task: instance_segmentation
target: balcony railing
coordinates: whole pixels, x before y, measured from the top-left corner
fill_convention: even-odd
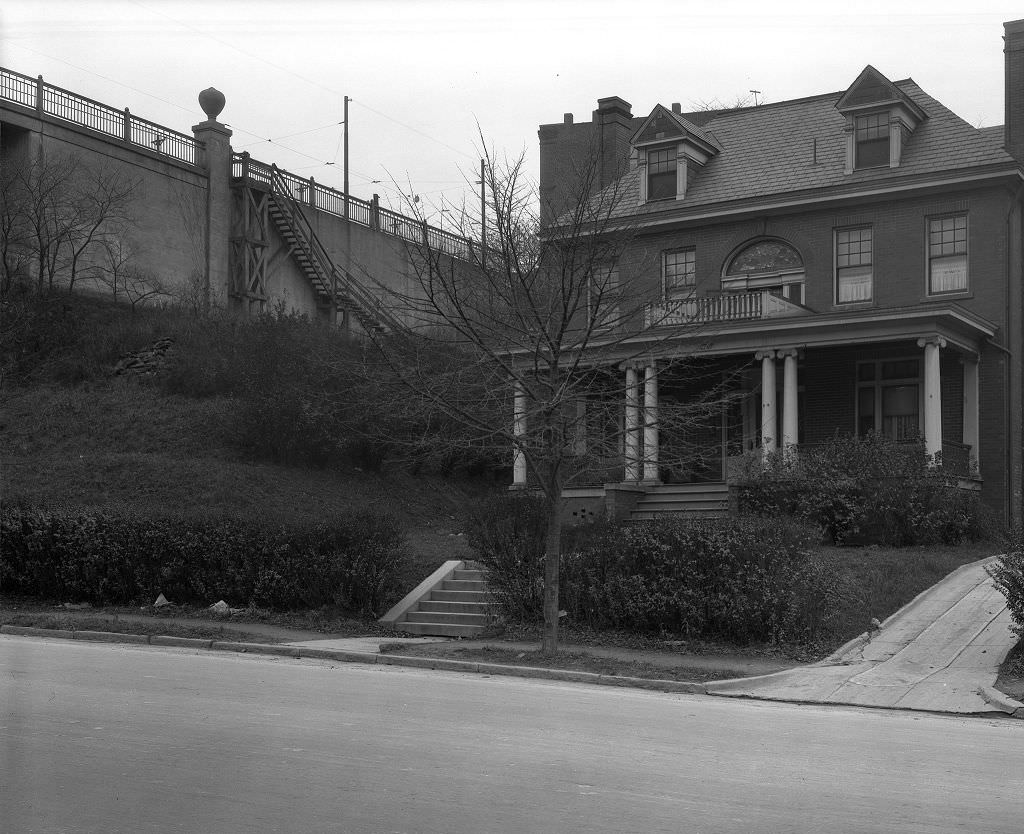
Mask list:
[[[86,128],[127,144],[151,150],[169,158],[196,166],[198,143],[193,137],[131,115],[127,108],[120,110],[44,82],[41,76],[33,78],[0,67],[0,100],[33,109],[40,115],[45,115]]]
[[[752,292],[725,293],[648,305],[645,312],[645,323],[646,327],[675,326],[721,322],[753,320],[809,315],[811,311],[768,290]]]
[[[274,190],[274,183],[283,183],[289,197],[303,205],[341,217],[347,217],[351,221],[418,245],[427,245],[430,249],[458,258],[469,260],[475,242],[460,235],[428,225],[425,221],[409,217],[380,206],[378,200],[365,201],[349,195],[347,201],[344,192],[316,183],[313,178],[305,179],[277,168],[277,180],[272,177],[273,166],[251,158],[247,152],[233,155],[232,176],[235,180],[263,185],[269,190]]]

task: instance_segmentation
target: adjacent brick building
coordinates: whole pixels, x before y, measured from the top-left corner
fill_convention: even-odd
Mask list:
[[[630,263],[648,294],[647,318],[638,338],[658,345],[646,362],[623,363],[623,483],[590,488],[585,496],[619,506],[624,492],[649,503],[673,484],[704,483],[712,492],[730,480],[730,460],[765,449],[821,441],[838,433],[881,432],[900,439],[923,436],[927,449],[1005,519],[1021,521],[1022,401],[1024,188],[1024,24],[1023,20],[1005,23],[1006,125],[975,129],[910,79],[891,81],[869,65],[846,90],[752,107],[684,114],[677,103],[637,116],[621,97],[601,98],[590,122],[572,120],[540,126],[542,220],[550,224],[577,196],[574,162],[591,153],[599,168],[591,191],[595,199],[612,190],[620,196],[615,215],[635,227]],[[697,465],[669,470],[659,464],[658,432],[644,432],[646,406],[655,415],[659,398],[687,396],[667,375],[658,386],[658,360],[674,348],[739,369],[745,397],[709,424],[697,442],[706,451]]]

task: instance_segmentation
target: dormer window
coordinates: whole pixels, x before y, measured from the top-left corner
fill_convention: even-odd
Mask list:
[[[855,118],[855,169],[890,166],[890,141],[889,114],[885,112],[859,116]]]
[[[849,174],[855,171],[900,166],[906,142],[920,123],[927,118],[927,114],[901,89],[872,67],[868,65],[837,102],[836,107],[846,118],[846,153],[845,172]]]
[[[631,139],[632,155],[640,169],[639,186],[640,203],[679,201],[684,199],[694,173],[711,160],[722,149],[714,137],[676,112],[668,110],[661,105],[657,105]]]
[[[650,149],[647,153],[647,197],[648,201],[668,199],[675,199],[677,191],[677,149],[673,146],[668,148]]]

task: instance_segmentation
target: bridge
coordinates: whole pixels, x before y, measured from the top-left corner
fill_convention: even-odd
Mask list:
[[[207,119],[193,126],[191,135],[151,122],[136,115],[8,69],[0,68],[0,157],[8,164],[30,164],[31,160],[71,159],[84,168],[122,178],[133,185],[131,236],[133,254],[142,273],[158,277],[161,287],[200,293],[204,301],[251,315],[280,307],[327,320],[357,332],[394,326],[395,312],[387,294],[407,289],[415,269],[414,252],[424,246],[443,257],[472,262],[476,242],[381,206],[377,194],[369,202],[232,150],[230,128],[216,120],[223,106],[223,96],[210,89],[199,96]],[[99,258],[98,252],[86,252],[86,260]]]

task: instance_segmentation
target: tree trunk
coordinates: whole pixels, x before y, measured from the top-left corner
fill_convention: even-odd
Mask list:
[[[557,651],[559,622],[559,577],[561,542],[561,502],[559,497],[549,502],[545,552],[544,617],[544,629],[542,643],[542,654],[551,655]]]

